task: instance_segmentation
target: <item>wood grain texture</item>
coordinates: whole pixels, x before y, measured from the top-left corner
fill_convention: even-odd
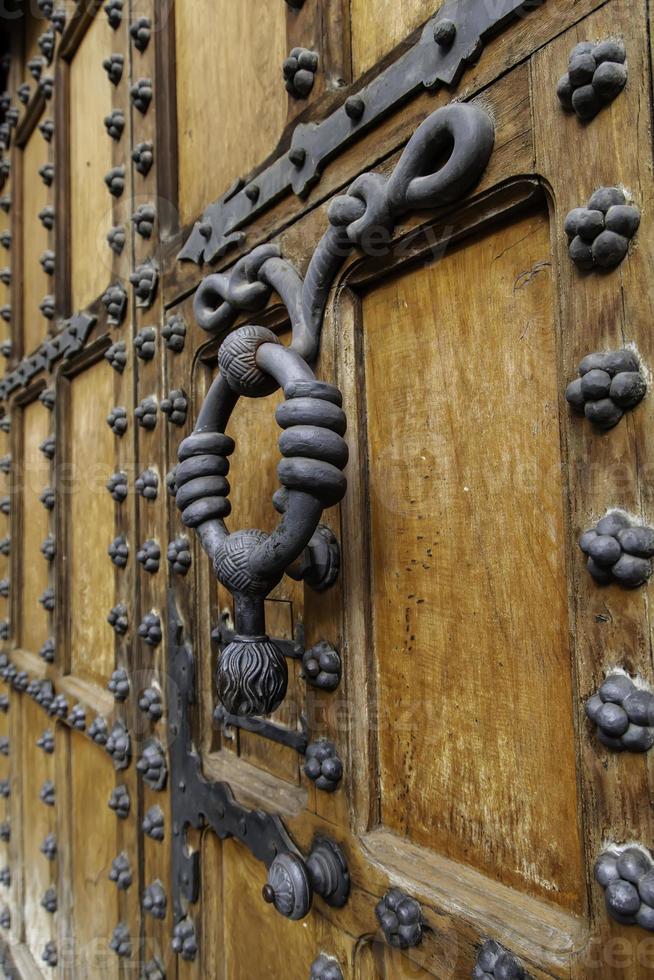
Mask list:
[[[107,246],[106,235],[114,223],[112,217],[112,199],[104,182],[104,176],[112,167],[112,141],[105,130],[104,119],[112,110],[112,87],[102,66],[103,60],[113,52],[115,40],[106,18],[103,14],[94,19],[72,61],[70,71],[70,171],[71,189],[70,198],[72,303],[75,309],[82,308],[94,300],[108,284],[111,274],[111,253]],[[128,139],[124,132],[123,141]]]
[[[437,262],[372,291],[363,301],[362,322],[368,420],[374,651],[378,674],[382,824],[415,842],[479,868],[499,880],[578,911],[582,900],[564,549],[564,525],[548,221],[540,213],[454,249]]]
[[[114,604],[114,567],[106,551],[114,538],[114,502],[104,486],[114,471],[114,447],[115,437],[105,420],[114,404],[113,379],[114,373],[105,361],[101,360],[74,378],[70,384],[69,458],[70,486],[65,492],[65,504],[68,509],[68,555],[70,583],[70,604],[69,613],[71,670],[82,677],[103,683],[114,668],[114,633],[105,618]],[[135,555],[131,554],[129,560],[134,563]]]
[[[108,946],[114,926],[118,923],[118,889],[108,878],[112,860],[117,856],[116,837],[116,817],[106,804],[115,783],[114,769],[109,757],[85,736],[72,732],[70,738],[71,792],[71,835],[75,843],[72,853],[73,880],[72,885],[74,924],[74,952],[73,975],[78,977],[111,979],[119,977],[119,960]]]
[[[23,210],[22,237],[23,250],[22,263],[23,293],[23,350],[27,355],[36,349],[46,336],[48,323],[38,307],[49,292],[51,281],[42,268],[39,261],[41,255],[48,246],[48,233],[39,220],[38,214],[48,202],[48,189],[37,172],[48,160],[47,145],[37,129],[30,137],[22,153],[22,166]]]
[[[355,79],[359,77],[436,12],[438,5],[434,0],[404,0],[399,4],[393,0],[379,0],[373,3],[368,0],[351,0],[351,32],[353,75]]]
[[[282,75],[282,63],[289,52],[286,48],[286,5],[274,3],[262,7],[258,0],[195,0],[194,4],[176,4],[176,28],[180,221],[184,224],[227,189],[236,178],[243,175],[269,155],[280,136],[286,119],[288,99]],[[209,37],[216,39],[217,48],[205,42]]]
[[[39,550],[47,535],[49,526],[48,513],[38,498],[45,488],[50,485],[50,464],[39,448],[42,441],[50,434],[51,415],[39,401],[35,401],[24,408],[21,416],[24,462],[21,480],[22,497],[14,496],[14,505],[21,499],[21,534],[19,558],[22,567],[19,573],[20,598],[18,603],[20,622],[19,643],[25,649],[37,654],[49,634],[49,615],[38,601],[48,584],[48,564]]]

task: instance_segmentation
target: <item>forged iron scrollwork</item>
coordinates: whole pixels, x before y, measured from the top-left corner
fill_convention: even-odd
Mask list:
[[[204,279],[196,294],[193,311],[200,326],[210,333],[224,333],[243,310],[254,313],[264,309],[274,289],[287,307],[292,327],[292,342],[286,348],[269,329],[249,323],[227,336],[218,353],[220,372],[211,387],[191,436],[181,442],[176,476],[177,502],[185,526],[195,528],[219,579],[235,598],[236,636],[222,652],[216,676],[221,702],[230,714],[246,716],[272,713],[284,699],[287,687],[287,665],[282,650],[265,634],[264,599],[285,573],[318,589],[331,585],[338,570],[339,551],[331,533],[319,523],[323,509],[341,502],[347,486],[343,471],[348,459],[341,394],[335,386],[317,380],[310,366],[318,355],[323,318],[330,287],[348,255],[382,229],[390,238],[398,218],[412,210],[439,207],[457,200],[477,182],[487,166],[494,144],[494,126],[485,109],[469,104],[452,104],[431,114],[414,133],[392,175],[364,174],[351,185],[347,194],[334,198],[328,212],[330,226],[315,251],[304,281],[274,245],[262,245],[237,262],[230,274],[213,274]],[[272,534],[250,529],[229,533],[223,520],[230,512],[227,460],[236,446],[225,430],[239,397],[263,397],[282,387],[285,398],[275,415],[282,432],[279,442],[282,458],[277,472],[283,488],[272,499],[283,519]],[[446,160],[432,173],[432,166],[445,154]]]

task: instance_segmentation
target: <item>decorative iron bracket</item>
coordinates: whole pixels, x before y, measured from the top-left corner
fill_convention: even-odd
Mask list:
[[[246,185],[240,180],[222,197],[207,208],[178,255],[178,259],[197,263],[211,263],[244,238],[239,230],[291,191],[301,197],[318,181],[326,164],[362,135],[377,125],[381,119],[423,88],[433,91],[441,85],[452,87],[457,84],[465,68],[479,58],[485,42],[518,17],[540,7],[544,0],[496,0],[492,3],[481,3],[477,0],[445,0],[436,16],[427,23],[417,44],[322,122],[298,125],[293,134],[290,149]]]
[[[310,883],[307,892],[300,886],[288,908],[283,904],[281,890],[274,891],[269,882],[264,888],[266,901],[273,901],[280,912],[296,919],[309,912],[313,890],[333,905],[342,906],[349,894],[349,877],[342,853],[333,841],[317,841],[306,859],[288,833],[280,817],[258,810],[250,810],[235,801],[230,785],[225,782],[209,782],[203,774],[201,760],[193,744],[189,711],[195,700],[195,668],[192,648],[185,640],[183,626],[175,603],[174,592],[170,590],[168,596],[169,675],[171,691],[175,692],[170,701],[168,718],[170,753],[172,822],[172,900],[175,925],[186,919],[189,905],[198,901],[200,882],[199,853],[191,851],[187,839],[187,829],[209,826],[221,840],[233,838],[243,843],[268,870],[274,867],[273,880],[281,874],[276,859],[290,864],[294,872]],[[331,867],[330,885],[326,888],[315,869],[319,862],[317,855]]]

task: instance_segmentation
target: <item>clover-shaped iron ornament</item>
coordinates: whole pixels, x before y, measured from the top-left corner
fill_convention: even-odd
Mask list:
[[[108,876],[109,880],[113,882],[119,890],[127,891],[131,885],[133,880],[132,871],[128,855],[122,851],[113,861]]]
[[[586,701],[585,710],[589,719],[596,724],[598,740],[604,745],[616,751],[647,752],[654,744],[654,694],[636,686],[630,677],[620,671],[609,675],[600,687],[598,692]]]
[[[28,60],[26,66],[29,72],[36,81],[39,81],[43,70],[45,66],[45,58],[38,56],[36,56]]]
[[[133,273],[130,274],[130,281],[134,289],[136,297],[136,305],[141,308],[149,308],[152,304],[156,294],[158,282],[158,267],[152,260],[148,260],[135,268]]]
[[[122,437],[127,430],[128,424],[127,412],[125,408],[120,406],[116,406],[111,411],[107,419],[107,423],[117,437]]]
[[[134,45],[140,53],[145,51],[149,43],[152,31],[152,23],[149,18],[142,16],[134,21],[130,26],[130,35]]]
[[[114,283],[105,292],[102,297],[102,302],[107,311],[107,319],[109,324],[113,326],[119,326],[124,320],[127,308],[127,294],[120,283]]]
[[[132,216],[131,220],[134,224],[136,232],[142,237],[147,240],[151,239],[156,219],[156,210],[154,206],[150,204],[142,204],[137,209]]]
[[[160,720],[163,715],[163,705],[160,691],[156,688],[152,686],[147,688],[142,692],[138,702],[140,710],[151,720],[156,722]]]
[[[310,744],[306,750],[305,757],[304,772],[316,785],[318,789],[328,792],[335,792],[343,776],[343,768],[334,743],[328,740],[324,739]]]
[[[607,911],[612,918],[624,925],[632,925],[636,924],[649,931],[654,931],[654,863],[649,853],[643,847],[631,846],[608,848],[597,860],[594,871],[596,881],[604,890]]]
[[[155,430],[157,422],[158,406],[155,398],[151,396],[147,396],[141,400],[140,404],[135,408],[135,416],[140,427],[150,431]]]
[[[175,353],[181,353],[184,347],[187,329],[185,319],[179,314],[174,314],[167,319],[160,333],[164,339],[167,349]]]
[[[86,711],[83,705],[78,703],[73,706],[67,720],[69,725],[77,731],[84,731],[86,727]]]
[[[154,574],[159,571],[161,554],[160,547],[156,541],[150,539],[145,541],[138,550],[137,555],[137,559],[147,573]]]
[[[120,197],[123,193],[125,188],[125,168],[122,166],[117,166],[110,169],[105,176],[104,180],[111,195],[116,198]]]
[[[177,922],[174,927],[171,945],[174,952],[186,961],[194,961],[198,952],[198,945],[194,926],[192,920],[187,917]]]
[[[39,124],[38,128],[45,141],[50,144],[54,135],[54,121],[51,119],[47,119]]]
[[[129,733],[123,721],[119,719],[115,721],[106,741],[105,749],[112,759],[116,770],[123,770],[129,766],[131,758],[131,743]]]
[[[55,788],[54,783],[50,780],[46,780],[43,784],[39,793],[40,800],[47,806],[54,807],[55,803]]]
[[[182,535],[170,542],[167,551],[167,559],[173,572],[178,575],[185,576],[191,568],[192,558],[188,537]]]
[[[39,598],[39,602],[47,612],[53,612],[55,608],[55,593],[53,587],[47,587]]]
[[[157,880],[145,888],[142,902],[144,910],[154,918],[162,920],[166,918],[167,900],[165,891],[161,881]]]
[[[10,842],[11,838],[11,827],[9,821],[4,821],[0,823],[0,840],[4,843]]]
[[[122,504],[129,494],[128,485],[127,474],[123,472],[117,472],[111,476],[107,482],[106,487],[108,491],[116,503]]]
[[[57,947],[55,941],[50,940],[46,942],[41,955],[42,961],[49,967],[53,969],[58,965],[58,958]]]
[[[617,582],[625,588],[635,588],[643,584],[650,578],[652,571],[651,559],[654,555],[654,528],[636,524],[624,511],[613,510],[598,522],[595,528],[584,533],[580,539],[580,549],[588,556],[587,569],[599,584]]]
[[[9,888],[11,885],[11,871],[8,865],[0,868],[0,884],[6,888]]]
[[[60,693],[52,698],[47,708],[48,714],[52,717],[57,717],[63,719],[67,717],[69,709],[67,699],[63,693]]]
[[[141,329],[134,339],[134,345],[137,357],[144,361],[149,361],[154,358],[156,349],[156,329],[153,327],[146,327]]]
[[[569,254],[575,264],[584,271],[595,268],[612,269],[618,266],[627,255],[630,243],[637,231],[641,220],[640,211],[627,201],[626,193],[620,187],[603,187],[593,194],[585,207],[575,208],[566,216],[564,228],[569,244]]]
[[[472,980],[525,980],[526,975],[522,965],[515,956],[508,951],[500,944],[493,940],[487,940],[479,950],[472,975]]]
[[[132,152],[132,159],[138,173],[145,177],[149,172],[152,166],[154,153],[153,148],[153,142],[145,141],[136,145]]]
[[[117,634],[124,635],[128,629],[128,620],[127,607],[123,604],[118,604],[111,609],[107,617],[107,621]]]
[[[160,791],[164,789],[167,778],[167,768],[165,754],[162,745],[155,739],[150,739],[145,744],[142,755],[137,764],[137,770],[151,790]]]
[[[53,230],[55,219],[55,213],[53,205],[47,205],[38,213],[38,217],[44,227],[48,230]]]
[[[129,556],[129,546],[125,536],[119,536],[112,541],[108,548],[108,554],[113,564],[120,568],[125,568],[127,564]]]
[[[166,980],[166,975],[162,963],[155,957],[144,964],[142,972],[142,980]]]
[[[130,87],[130,96],[133,104],[144,116],[147,112],[153,97],[153,86],[150,78],[142,78]]]
[[[130,685],[129,676],[125,668],[117,668],[112,674],[107,685],[109,690],[113,696],[115,701],[120,702],[126,701],[129,696],[130,690]]]
[[[129,815],[131,803],[128,788],[124,785],[119,785],[113,789],[110,797],[108,803],[109,808],[114,812],[119,819],[125,820]]]
[[[48,638],[44,643],[40,649],[39,652],[40,657],[47,663],[54,663],[55,655],[55,642],[53,638]]]
[[[125,115],[123,111],[119,109],[114,109],[109,114],[104,117],[104,122],[105,128],[109,136],[116,142],[120,141],[125,128],[126,122]],[[121,179],[120,173],[115,172],[121,168],[115,168],[106,175],[105,180],[109,189],[113,196],[120,196],[124,187],[124,171]]]
[[[36,742],[37,747],[41,748],[46,754],[54,754],[55,744],[54,732],[50,729],[46,729],[38,739]]]
[[[57,854],[57,841],[54,833],[49,833],[40,846],[41,853],[50,861],[55,861]]]
[[[188,399],[184,389],[174,389],[162,400],[160,406],[161,410],[167,417],[169,422],[177,426],[183,426],[186,421],[188,409]]]
[[[124,56],[120,53],[113,53],[103,60],[103,66],[110,80],[114,86],[118,85],[122,79],[124,68]]]
[[[121,923],[114,928],[109,944],[109,948],[120,958],[130,958],[132,954],[132,943],[128,927],[125,923]]]
[[[107,235],[107,241],[112,252],[117,255],[121,255],[126,243],[126,234],[124,226],[118,225],[111,228]]]
[[[595,44],[586,41],[578,43],[573,49],[569,59],[568,70],[558,83],[557,94],[562,105],[566,110],[575,112],[579,119],[586,122],[592,120],[601,110],[618,96],[627,83],[626,50],[622,41],[609,39]]]
[[[145,469],[135,481],[135,489],[143,499],[151,502],[156,500],[158,495],[159,480],[157,472],[152,469]]]
[[[418,902],[398,888],[394,888],[387,892],[376,906],[375,913],[387,941],[393,947],[403,949],[416,946],[421,942],[423,931],[423,918],[421,908]]]
[[[41,900],[41,906],[50,914],[54,914],[57,910],[57,893],[55,887],[49,887],[44,894]]]
[[[57,33],[62,34],[65,28],[67,19],[66,8],[57,8],[52,12],[51,19],[52,23]]]
[[[46,101],[48,101],[52,98],[54,91],[54,78],[51,76],[46,76],[41,78],[38,84],[38,89]]]
[[[343,974],[337,960],[323,953],[321,953],[314,961],[311,966],[310,980],[343,980]]]
[[[638,356],[633,350],[622,350],[589,354],[580,362],[578,370],[579,376],[566,387],[566,399],[574,411],[584,415],[600,429],[608,430],[618,423],[626,411],[635,407],[643,398],[647,390],[647,385]]]
[[[142,831],[151,839],[160,842],[164,840],[165,833],[164,820],[164,814],[160,806],[156,805],[149,808],[144,817],[142,823]]]
[[[110,25],[113,30],[117,30],[121,23],[122,19],[123,6],[124,0],[108,0],[105,2],[104,9]]]
[[[291,50],[289,55],[283,64],[283,75],[287,92],[296,98],[306,98],[313,88],[315,81],[315,76],[318,69],[319,58],[317,53],[306,48],[296,47]]]

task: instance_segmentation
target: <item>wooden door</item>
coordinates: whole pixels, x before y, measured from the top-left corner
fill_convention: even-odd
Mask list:
[[[4,970],[11,976],[355,980],[648,977],[654,967],[654,832],[650,782],[654,705],[649,598],[654,541],[650,464],[652,338],[652,70],[649,5],[629,0],[391,2],[387,0],[82,0],[40,0],[5,13],[0,178],[0,349],[8,364],[0,383],[0,679],[0,934]]]

